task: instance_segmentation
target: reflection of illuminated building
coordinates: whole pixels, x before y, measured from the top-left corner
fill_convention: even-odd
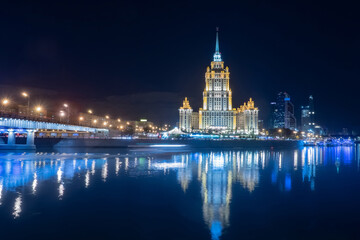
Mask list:
[[[209,227],[213,239],[219,239],[222,233],[222,228],[229,226],[230,207],[230,203],[232,195],[232,187],[234,181],[239,181],[243,187],[251,192],[253,191],[259,182],[259,168],[265,166],[265,152],[247,152],[213,152],[209,153],[181,155],[174,157],[173,162],[154,163],[153,167],[158,168],[171,169],[176,169],[178,178],[182,188],[185,192],[192,178],[192,166],[197,167],[197,171],[198,179],[201,183],[201,192],[203,200],[203,213],[204,219]],[[197,164],[191,165],[191,159],[197,159]]]
[[[52,178],[55,178],[58,184],[57,189],[59,199],[63,198],[65,191],[65,179],[72,179],[76,173],[86,170],[87,174],[85,176],[85,186],[88,187],[90,183],[90,168],[93,173],[95,173],[95,168],[100,168],[105,169],[102,173],[107,175],[107,165],[105,168],[106,161],[100,161],[94,159],[89,162],[87,158],[70,161],[64,157],[53,156],[49,154],[45,156],[40,156],[36,154],[30,154],[26,155],[20,155],[4,160],[0,160],[0,204],[1,206],[5,191],[15,191],[16,189],[27,185],[31,187],[32,194],[36,195],[38,191],[38,186],[39,182]],[[23,197],[19,193],[14,202],[13,209],[12,209],[14,218],[18,218],[22,211]],[[29,157],[36,159],[32,161],[28,161]]]
[[[229,159],[229,154],[217,153],[210,153],[209,155],[203,156],[203,165],[204,169],[201,173],[201,180],[203,203],[203,210],[204,218],[210,229],[213,239],[218,239],[221,234],[222,228],[228,225],[230,212],[229,206],[231,198],[232,182],[231,163],[231,159]]]
[[[187,167],[189,163],[189,155],[181,155],[181,166],[185,166],[180,168],[179,167],[177,174],[178,181],[179,181],[184,192],[186,192],[187,189],[192,179],[192,171],[191,167]]]
[[[240,158],[240,165],[237,176],[242,186],[250,192],[254,191],[254,190],[256,186],[259,182],[259,153],[255,152],[251,152],[245,151],[247,152],[242,152]],[[260,159],[261,161],[265,161],[265,159]]]

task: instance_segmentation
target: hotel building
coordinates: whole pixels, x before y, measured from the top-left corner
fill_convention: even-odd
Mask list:
[[[186,97],[182,105],[179,110],[179,126],[181,130],[189,132],[195,130],[199,130],[203,132],[233,133],[254,134],[258,134],[258,109],[254,107],[254,103],[251,98],[247,105],[246,103],[238,109],[233,108],[232,103],[232,92],[229,84],[230,76],[229,68],[225,67],[219,49],[219,41],[218,30],[216,36],[215,52],[213,56],[213,60],[205,73],[205,88],[203,92],[203,104],[198,113],[193,111],[190,106],[189,102]],[[195,123],[198,119],[198,124]]]

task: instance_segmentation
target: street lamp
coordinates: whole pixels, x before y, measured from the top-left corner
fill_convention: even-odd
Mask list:
[[[2,100],[2,105],[6,106],[7,105],[10,103],[10,100],[5,98],[5,99]]]
[[[85,120],[84,119],[84,117],[80,116],[79,119],[79,125],[81,125],[81,121]]]
[[[22,92],[22,96],[26,98],[27,98],[27,116],[31,115],[30,114],[30,95],[26,92]]]
[[[34,110],[38,113],[39,117],[41,117],[41,113],[43,109],[42,108],[41,106],[36,106]]]
[[[2,110],[5,111],[6,110],[6,106],[10,103],[10,100],[6,98],[1,101],[2,106]]]
[[[108,119],[109,119],[109,115],[106,115],[105,118]]]
[[[90,108],[88,111],[89,114],[93,114],[93,112]]]
[[[65,115],[65,112],[64,111],[60,111],[59,115],[60,117],[60,122],[62,122],[62,117],[66,116]]]
[[[66,103],[65,102],[63,106],[67,109],[67,123],[69,123],[70,119],[70,108],[68,104]]]

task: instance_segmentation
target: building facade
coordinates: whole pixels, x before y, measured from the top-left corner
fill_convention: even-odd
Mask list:
[[[292,130],[296,129],[296,119],[294,113],[294,106],[290,100],[290,95],[285,92],[280,92],[277,96],[276,102],[271,103],[273,111],[272,114],[273,128],[283,128],[292,129]]]
[[[215,52],[210,67],[207,67],[207,70],[205,74],[205,88],[203,92],[203,107],[199,109],[199,129],[207,131],[212,130],[225,132],[234,131],[236,126],[236,118],[235,116],[236,110],[232,108],[232,92],[229,85],[230,74],[228,66],[225,69],[219,49],[219,45],[218,32],[216,34],[216,41]]]
[[[191,108],[188,100],[187,97],[186,97],[183,102],[183,106],[179,108],[179,129],[186,132],[191,132],[192,130],[192,124],[191,126],[192,118],[193,109]]]
[[[255,134],[259,134],[258,121],[258,108],[254,108],[254,102],[250,97],[250,100],[238,109],[232,108],[232,93],[229,82],[230,78],[229,68],[225,67],[219,49],[219,41],[218,30],[216,36],[215,52],[213,56],[213,60],[205,73],[205,88],[203,92],[203,102],[199,112],[193,112],[193,111],[186,97],[182,105],[179,110],[179,128],[183,131],[190,132],[195,130],[196,131],[207,133],[226,133]]]
[[[200,129],[199,128],[199,113],[197,112],[192,112],[191,119],[191,127],[192,131]]]
[[[237,109],[236,122],[236,129],[238,133],[248,135],[255,135],[259,134],[258,119],[258,108],[255,108],[255,106],[254,102],[251,97],[247,104],[245,103]]]
[[[309,98],[309,104],[306,106],[301,106],[301,130],[306,132],[310,131],[314,132],[315,128],[315,113],[314,109],[313,96],[310,95]]]

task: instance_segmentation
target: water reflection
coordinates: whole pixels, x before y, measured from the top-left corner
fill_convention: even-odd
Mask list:
[[[25,200],[26,188],[28,187],[31,194],[36,196],[41,189],[38,183],[49,180],[55,183],[57,187],[57,196],[60,201],[72,196],[65,195],[66,190],[76,177],[81,178],[81,187],[89,189],[91,185],[99,181],[105,184],[115,177],[136,177],[145,175],[153,177],[175,173],[176,181],[186,195],[190,188],[199,188],[195,190],[201,195],[203,219],[211,234],[212,239],[219,239],[224,229],[230,226],[230,209],[234,191],[241,189],[251,194],[268,182],[271,183],[265,187],[272,187],[278,191],[286,193],[292,191],[295,186],[293,182],[300,182],[311,191],[316,191],[316,178],[319,167],[327,166],[340,175],[342,167],[353,164],[359,171],[360,155],[359,157],[360,146],[355,148],[349,147],[319,148],[307,148],[283,151],[256,150],[250,151],[212,151],[193,153],[165,154],[160,155],[145,153],[141,156],[128,155],[128,156],[101,154],[61,154],[47,153],[16,155],[11,154],[0,156],[0,206],[3,202],[6,191],[17,194],[13,200],[12,216],[17,219],[23,214],[22,205]]]

